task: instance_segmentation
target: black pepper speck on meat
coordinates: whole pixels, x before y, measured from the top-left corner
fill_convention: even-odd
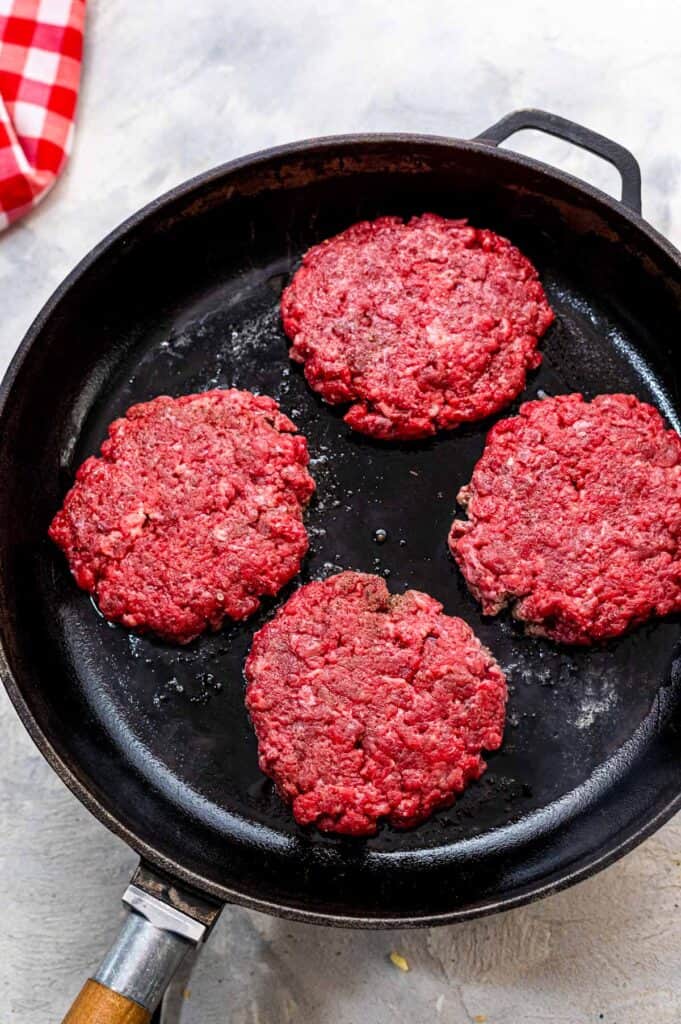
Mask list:
[[[296,574],[309,544],[301,515],[315,488],[307,469],[308,455],[306,441],[272,399],[237,390],[217,390],[174,398],[164,396],[135,406],[111,425],[99,457],[90,457],[78,470],[75,483],[49,528],[50,537],[64,550],[77,584],[95,597],[103,616],[127,627],[185,644],[207,629],[218,629],[226,617],[240,621],[257,610],[262,595],[273,595]]]
[[[451,804],[468,783],[480,777],[486,767],[480,751],[497,749],[501,745],[505,716],[506,686],[504,674],[462,619],[446,616],[437,600],[417,590],[391,596],[383,580],[373,575],[346,572],[302,587],[256,635],[246,664],[247,690],[246,701],[258,736],[260,768],[273,779],[300,825],[314,824],[322,830],[358,836],[374,834],[381,818],[401,829],[416,825],[438,809]]]
[[[449,220],[434,214],[425,214],[406,223],[394,216],[361,222],[308,251],[281,299],[283,326],[291,340],[290,357],[303,365],[308,384],[331,404],[351,403],[344,420],[355,430],[380,439],[416,439],[494,414],[514,399],[524,387],[527,372],[539,365],[538,341],[554,319],[536,271],[528,259],[507,240],[490,231],[472,227],[464,220]]]
[[[681,611],[681,438],[666,426],[656,409],[628,394],[602,395],[587,403],[578,393],[524,404],[516,417],[500,421],[489,433],[484,451],[458,501],[467,509],[468,520],[454,520],[449,546],[473,594],[481,601],[485,614],[495,614],[509,603],[528,631],[568,644],[589,644],[617,636],[647,619]]]

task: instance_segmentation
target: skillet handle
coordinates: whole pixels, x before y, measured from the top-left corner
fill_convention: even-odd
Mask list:
[[[92,979],[88,979],[70,1010],[64,1019],[63,1024],[148,1024],[151,1020],[151,1013],[139,1004],[101,985]]]
[[[639,164],[631,152],[619,144],[598,133],[562,117],[537,109],[521,109],[506,116],[476,137],[477,141],[496,146],[517,132],[526,129],[534,129],[551,135],[591,152],[612,164],[619,172],[622,182],[621,202],[636,213],[641,214],[641,174]]]
[[[134,885],[130,885],[123,898],[130,910],[113,945],[92,978],[87,981],[61,1024],[148,1024],[170,981],[187,954],[205,938],[210,925],[190,916]]]

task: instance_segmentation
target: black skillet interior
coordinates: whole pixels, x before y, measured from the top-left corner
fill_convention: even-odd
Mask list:
[[[679,411],[678,296],[668,282],[678,268],[629,222],[575,187],[482,147],[391,140],[347,143],[280,156],[215,177],[155,210],[112,243],[71,286],[42,324],[5,405],[2,449],[4,490],[0,544],[6,620],[3,625],[6,654],[18,687],[48,741],[91,793],[90,806],[113,813],[156,863],[212,889],[283,910],[370,919],[465,913],[530,895],[606,858],[666,808],[679,793],[677,621],[658,622],[597,650],[569,650],[523,636],[507,615],[483,619],[446,550],[446,537],[459,487],[470,478],[490,421],[423,443],[403,446],[373,443],[348,431],[339,412],[324,407],[289,360],[277,308],[282,287],[305,248],[362,217],[434,211],[498,230],[519,245],[537,264],[558,317],[543,345],[544,361],[519,400],[565,392],[629,391],[657,405],[675,427]],[[242,666],[252,635],[294,587],[343,568],[382,573],[392,589],[422,588],[470,623],[507,672],[511,690],[505,744],[489,761],[488,773],[451,807],[410,832],[384,827],[369,841],[336,838],[298,827],[257,767],[255,740],[244,707]],[[136,402],[217,387],[239,387],[273,395],[307,436],[319,491],[307,518],[312,547],[299,580],[253,619],[179,649],[107,624],[74,582],[44,533],[82,459],[98,450],[108,423]],[[376,544],[375,530],[386,530],[386,543]]]

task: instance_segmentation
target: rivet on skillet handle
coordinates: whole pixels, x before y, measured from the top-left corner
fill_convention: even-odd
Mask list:
[[[622,182],[621,202],[636,213],[641,214],[641,174],[639,165],[632,153],[619,144],[598,133],[564,118],[538,109],[521,109],[506,116],[478,136],[473,140],[496,146],[520,130],[534,129],[554,136],[591,152],[613,165],[619,172]]]
[[[204,940],[219,915],[221,907],[176,886],[173,882],[163,879],[144,865],[140,865],[123,897],[129,912],[113,945],[92,978],[87,981],[62,1024],[148,1024],[170,981],[188,952]]]

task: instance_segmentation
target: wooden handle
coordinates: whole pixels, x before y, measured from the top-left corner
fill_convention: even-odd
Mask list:
[[[151,1013],[139,1004],[117,993],[93,980],[88,980],[61,1024],[149,1024]]]

